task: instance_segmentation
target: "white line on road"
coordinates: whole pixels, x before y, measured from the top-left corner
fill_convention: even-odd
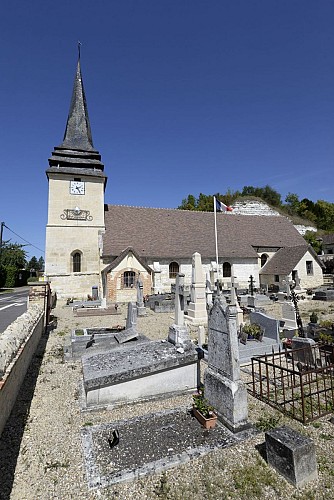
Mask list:
[[[0,311],[13,306],[21,306],[25,304],[23,303],[12,303],[14,304],[5,305],[7,306],[0,307]]]

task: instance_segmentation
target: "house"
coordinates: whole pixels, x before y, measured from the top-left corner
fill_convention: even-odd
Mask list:
[[[140,274],[145,295],[170,290],[178,272],[185,273],[185,283],[191,282],[193,252],[201,253],[203,269],[212,283],[217,279],[214,219],[214,213],[168,209],[105,205],[104,195],[107,178],[99,152],[94,148],[85,96],[79,56],[77,64],[71,103],[63,140],[53,151],[46,172],[49,184],[48,219],[46,233],[45,275],[58,296],[83,298],[92,293],[92,288],[98,287],[100,297],[106,302],[128,302],[136,299],[136,283]],[[321,282],[321,266],[303,238],[287,218],[280,216],[235,215],[228,213],[218,213],[217,218],[217,238],[219,257],[219,277],[227,287],[233,277],[241,288],[246,288],[252,275],[256,286],[279,282],[289,274],[298,271],[302,286],[318,286]],[[300,257],[298,261],[291,256]]]

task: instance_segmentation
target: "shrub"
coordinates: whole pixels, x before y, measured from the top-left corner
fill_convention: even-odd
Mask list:
[[[312,312],[310,316],[310,322],[313,323],[317,323],[318,321],[318,315],[314,312]]]
[[[5,287],[7,288],[11,288],[15,287],[18,275],[18,271],[16,267],[12,266],[6,266],[5,271],[6,269],[6,274]]]

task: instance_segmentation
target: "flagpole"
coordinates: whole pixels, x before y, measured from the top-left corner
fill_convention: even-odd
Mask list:
[[[215,231],[215,245],[216,257],[217,275],[217,283],[219,280],[219,273],[218,254],[218,250],[217,233],[217,229],[216,210],[216,197],[214,195],[214,213]]]

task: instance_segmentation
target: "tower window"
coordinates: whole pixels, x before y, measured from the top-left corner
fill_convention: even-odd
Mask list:
[[[179,272],[179,264],[176,262],[171,262],[169,265],[169,278],[174,280]]]
[[[80,252],[75,252],[72,257],[72,264],[73,272],[81,272],[81,256]]]

